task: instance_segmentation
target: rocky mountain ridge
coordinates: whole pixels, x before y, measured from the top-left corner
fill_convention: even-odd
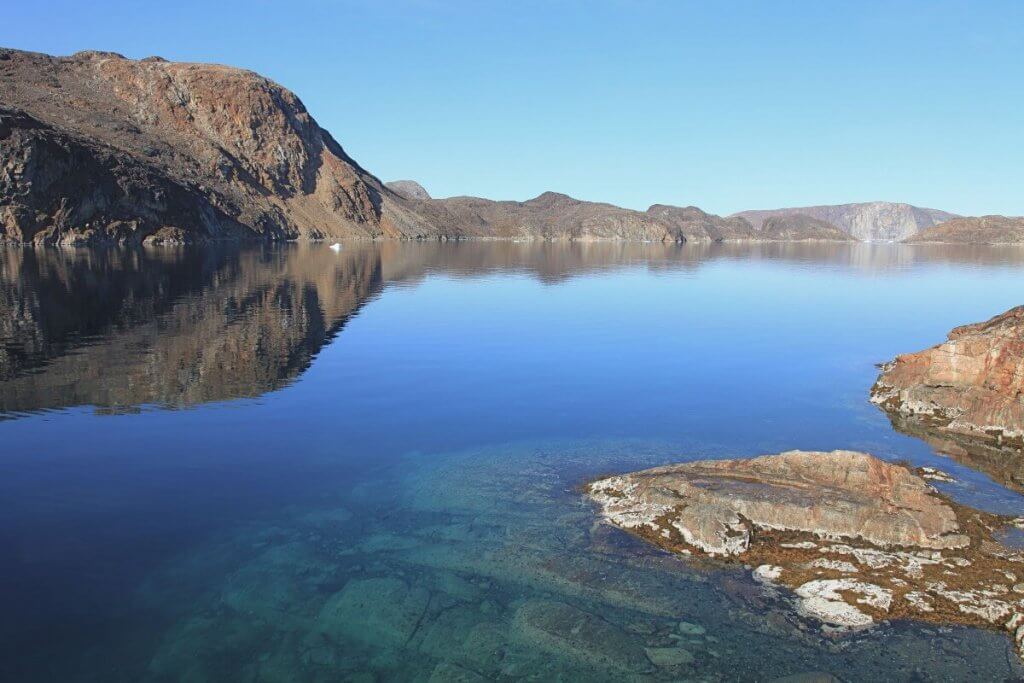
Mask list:
[[[953,214],[935,209],[918,207],[903,203],[878,201],[838,205],[827,205],[761,210],[746,210],[733,215],[747,219],[756,230],[760,230],[767,219],[772,217],[789,216],[801,214],[827,222],[860,241],[900,241],[935,225],[959,217]]]
[[[470,197],[433,198],[415,180],[384,183],[353,160],[327,131],[320,127],[295,94],[257,73],[227,66],[170,62],[156,56],[136,61],[111,52],[86,51],[63,57],[0,48],[0,241],[37,244],[158,243],[202,242],[225,239],[465,239],[628,240],[653,242],[859,240],[900,240],[955,216],[946,212],[886,202],[744,212],[724,218],[695,208],[657,204],[640,211],[548,192],[528,201],[499,201]]]

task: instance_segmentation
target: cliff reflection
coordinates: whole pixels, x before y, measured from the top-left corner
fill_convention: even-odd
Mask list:
[[[252,397],[282,387],[306,369],[316,353],[381,286],[380,256],[375,249],[353,249],[341,254],[310,246],[274,249],[232,250],[150,250],[130,252],[46,251],[9,251],[3,252],[0,317],[0,410],[11,413],[78,405],[91,405],[116,412],[144,404],[176,407],[240,397]]]
[[[1024,250],[1014,248],[909,246],[832,243],[707,243],[672,245],[614,242],[481,242],[349,244],[339,253],[317,244],[191,249],[147,249],[120,251],[0,249],[0,418],[37,410],[86,405],[115,413],[148,404],[171,408],[259,395],[285,386],[305,370],[319,351],[368,300],[390,283],[415,282],[435,272],[458,278],[501,273],[525,273],[551,285],[579,275],[629,268],[669,271],[696,269],[718,260],[775,261],[791,264],[829,265],[867,274],[924,263],[1012,266],[1024,263]]]

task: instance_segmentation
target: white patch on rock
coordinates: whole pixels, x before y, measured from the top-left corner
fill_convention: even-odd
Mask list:
[[[811,567],[826,569],[847,573],[858,573],[858,568],[849,562],[825,558],[819,558],[810,563]]]
[[[799,606],[800,612],[829,624],[850,627],[862,627],[872,624],[873,618],[846,602],[840,592],[850,592],[860,595],[856,602],[887,611],[892,602],[892,592],[879,586],[848,578],[814,580],[806,583],[797,588],[795,592],[801,599]]]
[[[773,582],[779,579],[783,571],[782,567],[765,564],[759,566],[753,570],[753,577],[757,580],[764,582]]]
[[[907,593],[904,597],[909,604],[919,611],[926,612],[932,612],[934,611],[929,598],[926,594],[917,591],[913,591]]]
[[[946,483],[950,483],[955,482],[955,479],[947,473],[938,469],[930,467],[921,467],[920,471],[923,478],[930,480],[938,481]]]

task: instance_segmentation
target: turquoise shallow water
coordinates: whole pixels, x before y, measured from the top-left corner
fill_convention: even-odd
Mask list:
[[[894,622],[857,634],[833,634],[794,614],[787,594],[765,592],[741,568],[683,561],[600,524],[577,488],[590,477],[685,459],[744,456],[795,448],[854,448],[943,469],[958,479],[944,489],[961,501],[1004,513],[1024,510],[1002,467],[942,456],[921,440],[900,434],[866,399],[879,361],[938,342],[953,325],[979,320],[1017,304],[1024,289],[1024,251],[824,245],[689,246],[474,244],[349,246],[339,254],[317,245],[217,251],[71,252],[0,251],[0,544],[0,679],[17,681],[656,680],[759,680],[823,670],[847,680],[1007,680],[1023,675],[1002,633]]]

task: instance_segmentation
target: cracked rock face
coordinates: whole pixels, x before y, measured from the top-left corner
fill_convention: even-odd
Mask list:
[[[902,355],[885,365],[871,392],[871,399],[909,430],[951,439],[969,447],[972,440],[980,447],[1007,449],[1019,455],[1024,444],[1024,305],[1012,309],[985,322],[954,328],[944,343],[926,350]]]
[[[942,497],[924,478],[945,480],[948,476],[934,469],[918,472],[854,451],[791,452],[749,459],[690,462],[604,478],[589,484],[587,491],[607,521],[668,550],[686,555],[703,554],[752,566],[754,578],[764,584],[778,584],[794,590],[799,613],[838,628],[864,628],[878,619],[903,618],[1003,629],[1011,634],[1020,652],[1024,638],[1024,593],[1015,589],[1024,574],[1024,553],[1007,548],[996,541],[996,532],[1014,521],[961,506]]]

